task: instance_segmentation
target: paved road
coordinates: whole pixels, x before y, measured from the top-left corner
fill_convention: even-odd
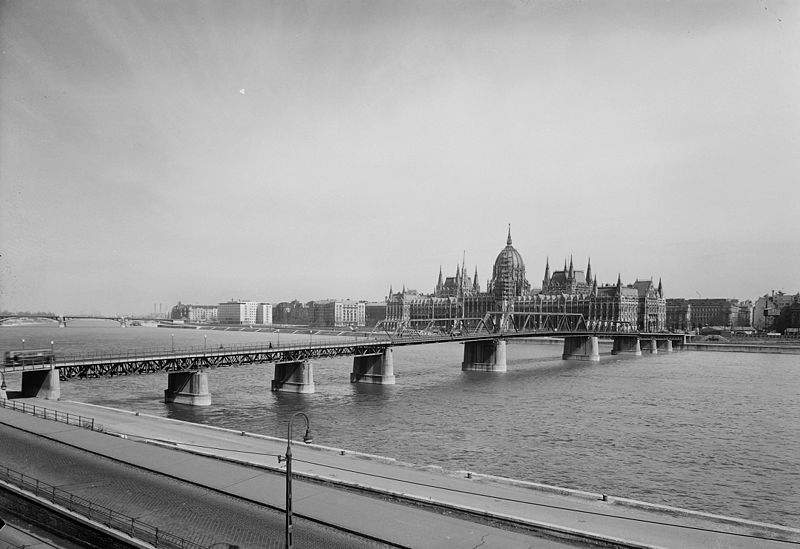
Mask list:
[[[284,514],[252,502],[282,507],[284,495],[284,475],[113,437],[0,408],[0,463],[127,514],[204,545],[220,542],[236,543],[242,547],[263,547],[269,538],[282,539]],[[390,533],[393,542],[406,547],[565,547],[570,545],[472,522],[330,487],[294,481],[294,506],[297,513],[322,518],[334,524],[346,524],[358,531],[367,531],[373,534]],[[295,525],[298,547],[375,547],[380,545],[298,518]],[[207,482],[220,491],[213,491],[101,457],[13,427],[9,424],[94,451],[108,453],[116,458],[163,470],[168,475],[189,477],[194,482]]]
[[[528,524],[554,525],[606,538],[619,538],[644,545],[666,547],[787,547],[781,540],[791,540],[796,547],[800,542],[800,530],[775,528],[746,521],[712,519],[675,510],[666,512],[641,508],[638,504],[611,497],[602,502],[600,494],[567,495],[528,486],[459,477],[438,471],[411,467],[385,460],[369,459],[353,454],[299,443],[294,445],[294,471],[327,479],[331,482],[353,485],[446,505],[478,509],[500,516],[512,517]],[[37,401],[36,404],[93,417],[109,429],[139,440],[168,441],[183,449],[281,471],[275,456],[285,451],[285,441],[206,426],[71,402]],[[395,526],[402,528],[402,521]]]
[[[0,425],[0,463],[77,495],[203,545],[224,542],[239,544],[243,547],[264,547],[270,539],[281,540],[283,536],[284,515],[273,510],[93,455],[4,425]],[[375,545],[315,524],[300,520],[296,524],[296,540],[301,547],[375,547]]]

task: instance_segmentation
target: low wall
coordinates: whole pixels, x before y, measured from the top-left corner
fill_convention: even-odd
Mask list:
[[[800,346],[772,345],[748,344],[718,343],[686,343],[682,348],[686,350],[724,352],[762,353],[775,354],[800,354]]]

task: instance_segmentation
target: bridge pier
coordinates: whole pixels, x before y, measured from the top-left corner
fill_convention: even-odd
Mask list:
[[[642,355],[639,338],[635,336],[618,336],[613,338],[612,355],[627,354],[638,356]]]
[[[50,400],[59,400],[61,395],[59,371],[54,368],[46,370],[22,371],[22,381],[21,396],[25,398],[34,397]]]
[[[188,405],[193,406],[210,406],[211,400],[208,385],[207,374],[203,371],[179,371],[177,372],[169,372],[168,377],[168,387],[164,392],[164,399],[165,403],[171,403]]]
[[[596,362],[600,360],[599,352],[598,337],[594,336],[575,336],[564,338],[564,343],[562,359],[567,360],[575,360]]]
[[[291,361],[289,362],[279,362],[275,363],[275,369],[274,378],[271,384],[271,390],[275,391],[307,394],[315,392],[315,386],[313,378],[313,367],[311,363],[307,361]]]
[[[0,374],[0,400],[8,400],[7,389],[7,387],[4,375],[1,371]]]
[[[658,349],[657,340],[655,339],[650,339],[647,345],[647,349],[650,353],[651,354],[658,354]]]
[[[391,348],[387,348],[383,352],[379,353],[356,356],[353,359],[353,368],[350,378],[350,383],[358,383],[379,384],[384,385],[395,384],[395,377],[393,373],[393,353]]]
[[[464,343],[464,358],[462,364],[462,371],[501,372],[507,372],[506,355],[506,341],[502,339],[496,339],[493,340],[468,341]]]
[[[664,352],[669,353],[673,352],[673,344],[672,340],[667,339],[665,340],[657,340],[657,344],[659,352]]]

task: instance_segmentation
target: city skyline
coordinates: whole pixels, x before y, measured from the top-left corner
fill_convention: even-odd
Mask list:
[[[800,268],[800,199],[798,141],[800,134],[800,6],[793,2],[528,4],[360,3],[235,2],[231,4],[118,2],[76,3],[11,1],[0,8],[0,310],[147,311],[154,302],[220,302],[232,297],[304,301],[329,297],[382,300],[391,284],[430,292],[440,265],[450,274],[466,249],[469,275],[475,266],[484,285],[509,222],[535,287],[549,255],[552,267],[571,254],[582,267],[590,256],[599,283],[661,276],[666,297],[732,297],[748,300],[773,290],[797,291]]]

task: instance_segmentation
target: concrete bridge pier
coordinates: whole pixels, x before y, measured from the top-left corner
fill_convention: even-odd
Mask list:
[[[673,342],[668,339],[666,340],[658,340],[657,343],[659,352],[664,352],[669,353],[673,352]]]
[[[564,343],[562,359],[567,360],[575,360],[596,362],[600,360],[599,351],[598,337],[594,336],[575,336],[564,338]]]
[[[59,400],[61,395],[59,371],[54,368],[47,370],[24,371],[22,374],[22,381],[21,396],[26,398],[31,397],[36,397],[51,400]]]
[[[185,371],[169,372],[168,377],[168,387],[164,392],[164,399],[165,403],[171,403],[188,405],[193,406],[209,406],[211,401],[208,384],[207,374],[203,371],[197,370]]]
[[[58,320],[58,325],[60,328],[64,328],[67,326],[65,317],[60,317]]]
[[[658,354],[658,347],[657,340],[655,339],[650,339],[647,345],[647,350],[652,354]]]
[[[350,383],[362,383],[386,385],[395,384],[395,377],[393,373],[393,353],[391,348],[387,348],[383,352],[379,353],[356,356],[353,359],[353,368],[350,378]]]
[[[502,339],[496,339],[493,340],[468,341],[464,343],[464,358],[462,364],[462,371],[501,372],[507,372],[506,357],[506,341]]]
[[[309,394],[315,392],[315,388],[313,376],[313,367],[311,363],[307,361],[291,361],[289,362],[281,362],[275,363],[275,369],[274,378],[271,385],[271,390],[274,391]]]
[[[639,337],[633,336],[618,336],[613,338],[612,354],[614,355],[627,354],[636,356],[640,356],[642,355]]]

